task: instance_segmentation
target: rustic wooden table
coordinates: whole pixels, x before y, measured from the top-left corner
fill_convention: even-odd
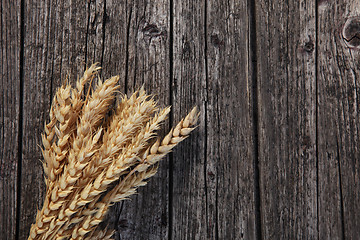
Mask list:
[[[117,231],[115,239],[358,239],[360,232],[360,154],[359,144],[360,70],[359,64],[360,24],[356,17],[360,14],[359,1],[300,0],[296,1],[235,0],[224,1],[208,0],[129,0],[125,1],[105,0],[40,1],[32,0],[1,0],[0,11],[0,82],[0,239],[26,239],[37,209],[41,206],[45,189],[42,172],[40,144],[42,129],[47,118],[53,93],[69,73],[72,84],[85,68],[93,62],[100,62],[103,68],[101,76],[105,78],[119,73],[121,79],[121,92],[130,93],[143,84],[151,92],[157,94],[160,105],[174,105],[168,124],[177,122],[193,105],[198,105],[202,112],[199,128],[162,163],[159,174],[131,200],[115,206],[108,221]]]

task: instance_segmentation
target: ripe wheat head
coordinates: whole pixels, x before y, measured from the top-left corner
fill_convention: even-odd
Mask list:
[[[29,240],[36,239],[111,239],[114,232],[112,229],[102,229],[98,227],[113,204],[126,199],[136,192],[137,188],[146,184],[147,180],[157,172],[159,161],[190,134],[195,129],[199,114],[196,107],[162,138],[158,137],[157,133],[170,112],[170,107],[160,108],[155,100],[142,88],[129,96],[123,95],[115,106],[119,77],[115,76],[103,81],[97,75],[100,68],[97,64],[93,64],[76,83],[76,87],[72,88],[67,81],[55,91],[49,116],[50,120],[44,127],[42,138],[43,147],[42,152],[44,160],[43,164],[46,186],[46,193],[43,206],[37,213],[35,223],[31,225]],[[93,88],[93,79],[98,79]]]

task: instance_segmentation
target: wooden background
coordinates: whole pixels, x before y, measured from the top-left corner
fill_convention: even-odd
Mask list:
[[[359,1],[294,0],[289,1],[247,0],[121,0],[72,0],[68,1],[0,0],[0,83],[0,239],[26,239],[37,208],[41,207],[44,191],[40,148],[43,125],[48,116],[52,96],[64,77],[70,73],[73,83],[88,64],[101,62],[103,78],[119,73],[121,90],[129,94],[144,83],[147,90],[157,94],[161,105],[174,105],[167,127],[176,122],[195,104],[201,108],[200,127],[162,163],[160,172],[131,200],[115,206],[108,221],[117,231],[115,239],[360,239],[360,134],[359,129],[360,83],[359,50],[346,45],[342,35],[342,28],[347,19],[360,15]],[[351,40],[359,40],[359,33]]]

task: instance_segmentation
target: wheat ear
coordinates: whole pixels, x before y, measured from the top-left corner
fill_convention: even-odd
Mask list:
[[[77,222],[76,226],[67,230],[67,237],[71,237],[70,240],[78,240],[82,239],[89,233],[95,230],[98,225],[102,222],[112,204],[113,204],[116,197],[117,192],[114,188],[113,190],[106,194],[102,200],[98,202],[94,201],[88,206],[86,210],[81,212],[78,217],[74,222]],[[145,180],[155,175],[157,171],[157,167],[153,167],[135,175],[135,174],[125,180],[120,182],[117,186],[121,186],[118,188],[127,188],[130,186],[128,193],[128,197],[129,196],[135,193],[138,187],[146,185]]]
[[[58,201],[56,197],[65,198],[72,193],[76,181],[81,177],[83,168],[90,162],[92,157],[98,150],[99,145],[98,142],[101,136],[102,128],[96,129],[104,118],[109,106],[114,98],[114,93],[119,86],[115,86],[118,81],[118,77],[113,77],[102,83],[100,80],[96,89],[90,98],[85,101],[81,117],[77,129],[77,136],[73,143],[73,147],[69,154],[69,163],[65,166],[64,173],[59,180],[60,187],[56,189],[57,195],[53,200]],[[52,219],[53,225],[49,228],[53,231],[60,227],[67,219],[68,211],[64,216],[63,211],[58,211],[57,218]],[[61,204],[56,206],[57,210],[66,203],[60,201]],[[92,130],[96,131],[94,136],[92,138]],[[48,234],[52,234],[50,230]]]
[[[60,174],[62,170],[64,160],[65,160],[69,150],[69,140],[71,128],[73,124],[71,121],[71,116],[73,115],[73,111],[70,104],[69,105],[71,88],[69,85],[65,87],[64,86],[60,87],[56,93],[54,100],[53,107],[53,111],[58,124],[54,125],[53,129],[56,134],[57,140],[53,142],[50,149],[48,147],[49,143],[43,134],[43,144],[44,146],[43,155],[51,155],[47,161],[47,172],[48,180],[52,182],[56,181],[56,176]]]
[[[84,170],[83,175],[79,181],[78,185],[83,186],[87,184],[92,180],[106,168],[108,167],[112,160],[117,157],[119,153],[124,147],[126,143],[135,132],[148,121],[153,113],[156,109],[155,103],[152,99],[148,100],[143,97],[145,93],[140,92],[138,97],[136,91],[128,101],[125,98],[123,101],[127,102],[126,106],[122,109],[121,113],[113,115],[110,125],[103,135],[103,143],[98,152],[96,157],[89,164]],[[135,98],[135,101],[130,99]]]
[[[195,128],[199,114],[196,107],[195,107],[187,116],[178,123],[174,130],[171,130],[161,141],[159,140],[149,147],[147,152],[143,155],[141,163],[137,165],[134,169],[121,180],[119,184],[106,194],[104,198],[99,202],[93,201],[88,207],[88,213],[84,212],[83,215],[88,215],[88,217],[84,218],[72,232],[72,239],[79,239],[89,232],[91,232],[103,219],[112,203],[115,203],[125,199],[136,192],[137,187],[146,185],[146,179],[150,178],[157,172],[157,168],[155,165],[178,144],[186,138]]]
[[[155,131],[159,128],[160,123],[164,121],[170,110],[170,108],[165,108],[158,114],[153,117],[151,121],[147,123],[146,127],[142,128],[140,132],[133,140],[131,144],[125,148],[125,151],[116,159],[111,163],[111,165],[98,175],[94,181],[85,186],[81,192],[73,198],[71,202],[69,202],[69,206],[63,214],[61,211],[60,215],[64,214],[65,215],[70,216],[78,210],[78,208],[83,206],[92,201],[103,192],[106,191],[108,186],[115,181],[118,180],[122,173],[132,165],[139,158],[138,154],[144,147],[147,141],[153,136]]]
[[[114,137],[118,140],[123,138],[121,136],[126,129],[130,132],[127,134],[132,134],[135,132],[131,129],[137,128],[147,120],[153,111],[155,111],[155,104],[152,99],[147,100],[148,97],[142,89],[137,98],[135,93],[129,100],[132,104],[127,104],[128,107],[124,108],[120,115],[123,119],[120,120],[117,115],[113,122],[118,123],[114,126],[122,126],[124,122],[122,120],[127,120],[125,126],[127,128],[121,128],[116,131],[110,132],[110,136],[108,140],[105,133],[104,138],[103,147],[109,147],[105,144],[110,144],[112,150],[106,154],[110,155],[108,156],[103,155],[104,159],[110,159],[116,157],[116,150],[115,153],[113,148],[123,147],[119,142],[107,141]],[[76,185],[81,186],[73,192],[68,198],[73,200],[68,202],[64,203],[58,215],[58,222],[54,232],[56,232],[71,216],[75,212],[84,205],[84,201],[80,198],[81,194],[82,186],[86,185],[90,180],[94,172],[89,172],[85,169],[92,169],[98,171],[104,168],[104,164],[97,158],[105,153],[97,152],[89,163],[88,168],[84,168],[83,174]],[[111,124],[108,130],[115,130],[117,129],[112,129]],[[130,112],[130,114],[124,114],[124,112]],[[126,136],[126,140],[127,138],[130,136]]]
[[[158,139],[152,146],[150,146],[143,156],[141,163],[136,166],[121,182],[126,182],[128,178],[134,178],[138,181],[144,181],[146,178],[147,174],[143,175],[145,178],[140,178],[135,175],[136,172],[143,173],[141,172],[146,172],[149,167],[152,167],[156,164],[178,144],[186,138],[195,128],[199,115],[196,106],[187,116],[178,123],[174,130],[171,130],[162,140]],[[134,193],[137,188],[130,185],[132,184],[119,184],[113,189],[108,193],[111,202],[118,202],[126,198]],[[107,199],[106,197],[103,199]]]
[[[106,191],[109,185],[119,179],[119,177],[139,159],[140,159],[139,153],[146,147],[147,143],[154,135],[156,130],[158,130],[160,123],[164,121],[170,110],[170,108],[165,108],[157,114],[143,127],[132,141],[132,142],[125,147],[123,153],[117,158],[113,160],[109,167],[99,174],[94,181],[89,183],[87,186],[83,187],[80,193],[72,198],[71,202],[69,202],[65,211],[66,212],[60,211],[60,218],[66,215],[70,218],[73,213],[78,212],[77,216],[73,217],[72,221],[78,222],[80,217],[84,214],[87,215],[86,210],[83,214],[81,208],[90,202],[96,203],[104,191]]]
[[[94,137],[92,132],[97,127],[107,111],[107,109],[114,97],[114,93],[119,86],[115,86],[118,81],[118,77],[112,77],[103,84],[99,81],[98,87],[93,94],[91,98],[84,103],[84,107],[77,130],[77,134],[72,144],[72,148],[70,150],[68,160],[68,165],[65,165],[63,174],[60,177],[59,184],[55,185],[53,189],[49,188],[47,192],[42,210],[37,213],[41,216],[37,218],[36,223],[31,227],[30,240],[40,234],[45,233],[45,235],[50,235],[60,220],[57,220],[58,210],[64,202],[64,198],[68,196],[72,191],[73,185],[81,175],[81,171],[86,165],[88,160],[97,151],[97,143],[101,135],[102,129],[96,130]],[[77,85],[81,88],[82,84],[81,83]]]
[[[111,109],[118,88],[117,84],[119,77],[113,77],[103,82],[98,78],[96,89],[92,89],[92,81],[100,68],[95,64],[84,72],[83,77],[78,80],[74,89],[67,82],[58,89],[54,97],[50,111],[50,122],[44,126],[45,133],[42,135],[46,192],[43,207],[37,213],[35,223],[31,226],[29,240],[36,239],[46,240],[81,239],[110,239],[114,232],[106,230],[100,230],[98,225],[102,222],[111,205],[124,199],[135,193],[138,188],[146,184],[147,180],[157,172],[158,162],[178,144],[186,138],[195,127],[199,115],[196,107],[183,119],[162,139],[153,140],[160,125],[166,118],[171,108],[158,109],[157,104],[152,97],[146,94],[143,88],[136,92],[129,98],[125,94],[115,110]],[[89,87],[85,94],[85,88],[88,83]]]
[[[55,161],[58,159],[64,160],[60,157],[55,157],[57,156],[55,151],[56,147],[54,143],[50,146],[52,140],[55,133],[55,129],[56,119],[61,120],[66,118],[62,115],[64,111],[57,109],[57,100],[63,101],[67,104],[67,98],[66,100],[62,97],[58,97],[59,95],[55,93],[53,104],[51,108],[50,115],[51,122],[45,126],[45,132],[46,136],[43,137],[43,142],[44,148],[43,153],[45,161],[43,165],[45,174],[54,180],[56,173],[62,172],[59,170],[62,166]],[[45,198],[43,209],[37,213],[36,219],[36,223],[31,226],[29,238],[30,239],[40,238],[38,237],[45,232],[47,228],[43,227],[53,218],[43,216],[44,212],[48,213],[51,211],[46,207],[49,203],[49,195],[52,189],[56,184],[48,178],[46,180],[47,185],[47,189],[46,200]],[[83,76],[77,83],[76,90],[72,91],[71,101],[73,109],[75,110],[75,114],[79,112],[82,106],[82,102],[81,98],[83,93],[84,85],[88,82],[93,78],[95,73],[100,69],[97,64],[93,64],[90,68],[85,71]],[[60,166],[56,170],[54,166]],[[60,87],[57,92],[61,91]],[[61,153],[61,157],[65,154]],[[54,169],[57,171],[53,171]]]
[[[75,186],[79,186],[68,198],[73,200],[65,203],[64,203],[59,213],[59,218],[62,222],[71,217],[71,212],[75,212],[84,205],[84,201],[81,197],[81,192],[84,186],[94,180],[96,176],[104,170],[108,166],[112,159],[116,158],[119,152],[124,147],[124,143],[134,134],[136,129],[141,127],[149,119],[151,114],[156,110],[155,103],[152,99],[147,100],[148,96],[145,97],[145,92],[140,90],[138,97],[136,93],[128,100],[132,102],[124,108],[121,113],[115,115],[109,127],[103,137],[103,143],[99,150],[94,155],[88,165],[84,169],[82,174]],[[61,224],[57,224],[57,228],[61,228]]]
[[[51,171],[52,166],[54,165],[53,161],[54,159],[53,157],[52,144],[54,140],[55,136],[55,128],[56,120],[54,112],[54,107],[52,106],[50,110],[50,119],[51,119],[49,123],[45,123],[44,130],[45,134],[42,134],[42,145],[43,143],[42,154],[44,159],[43,166],[45,177],[45,182],[48,186],[50,182],[49,178]],[[53,102],[57,100],[55,96]]]
[[[70,134],[76,127],[75,121],[77,120],[79,112],[82,106],[83,102],[81,98],[85,84],[92,80],[97,72],[100,68],[94,63],[90,68],[85,71],[83,76],[77,83],[76,89],[72,89],[70,85],[65,86],[65,83],[58,89],[53,99],[52,106],[50,112],[50,123],[45,125],[45,134],[42,135],[42,139],[43,147],[42,151],[44,159],[45,160],[43,165],[45,174],[47,177],[46,182],[48,186],[49,181],[54,182],[57,175],[61,174],[64,166],[63,162],[66,158],[67,153],[71,135]],[[54,141],[53,143],[55,133],[55,129],[58,137],[57,145]],[[58,127],[55,126],[56,122],[60,123]]]
[[[98,175],[94,182],[86,187],[83,192],[83,196],[88,196],[92,197],[98,195],[106,190],[108,185],[117,180],[121,175],[124,172],[135,162],[139,159],[138,153],[146,146],[147,141],[151,139],[154,135],[154,131],[158,130],[160,123],[164,121],[170,110],[170,108],[164,108],[159,114],[155,115],[147,125],[143,128],[141,130],[133,140],[131,144],[126,147],[124,152],[116,159],[111,164],[107,169]],[[89,201],[84,199],[83,199],[85,201]]]

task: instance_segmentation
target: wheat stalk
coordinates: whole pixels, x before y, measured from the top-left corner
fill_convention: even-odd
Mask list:
[[[103,220],[112,204],[124,200],[136,192],[137,188],[146,184],[147,179],[156,173],[159,161],[194,130],[199,115],[196,107],[183,119],[162,139],[153,140],[170,111],[169,107],[159,109],[151,96],[147,95],[142,87],[128,98],[125,94],[113,111],[112,104],[119,87],[116,82],[120,79],[116,76],[102,82],[99,76],[94,89],[92,82],[100,68],[95,64],[88,68],[73,89],[66,81],[57,91],[53,99],[50,111],[50,121],[44,127],[44,132],[42,136],[45,179],[47,189],[43,206],[37,213],[35,223],[31,226],[29,239],[110,239],[113,234],[113,230],[102,230],[98,226]],[[85,93],[86,85],[89,89]]]

